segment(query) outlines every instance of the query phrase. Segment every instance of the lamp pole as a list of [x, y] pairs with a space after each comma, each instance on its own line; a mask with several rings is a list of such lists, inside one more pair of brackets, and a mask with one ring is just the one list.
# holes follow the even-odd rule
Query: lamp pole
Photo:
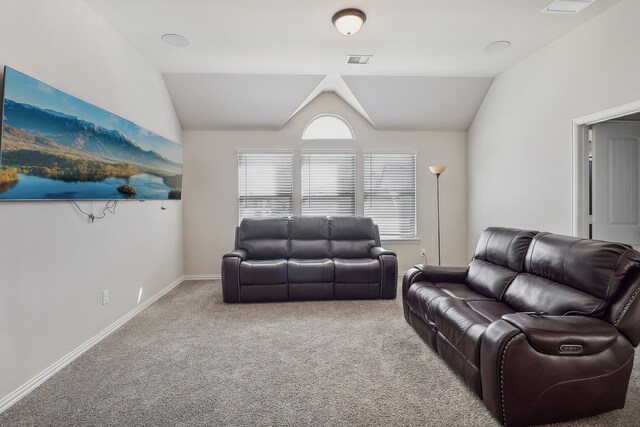
[[437, 199], [437, 234], [438, 256], [438, 265], [441, 266], [441, 240], [440, 219], [439, 198], [440, 200], [439, 193], [439, 180], [440, 176], [446, 169], [446, 165], [434, 165], [429, 167], [430, 172], [436, 175]]
[[440, 241], [441, 237], [440, 224], [439, 194], [439, 180], [441, 173], [437, 173], [436, 175], [437, 187], [437, 233], [438, 255], [438, 264], [440, 267], [441, 263], [441, 245]]

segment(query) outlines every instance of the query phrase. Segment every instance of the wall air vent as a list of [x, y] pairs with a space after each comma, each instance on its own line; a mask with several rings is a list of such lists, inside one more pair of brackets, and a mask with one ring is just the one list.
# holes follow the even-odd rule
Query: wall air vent
[[359, 64], [361, 65], [368, 64], [370, 60], [372, 57], [372, 55], [348, 55], [347, 57], [346, 64]]
[[591, 4], [597, 0], [556, 0], [540, 12], [543, 13], [574, 14], [578, 13]]

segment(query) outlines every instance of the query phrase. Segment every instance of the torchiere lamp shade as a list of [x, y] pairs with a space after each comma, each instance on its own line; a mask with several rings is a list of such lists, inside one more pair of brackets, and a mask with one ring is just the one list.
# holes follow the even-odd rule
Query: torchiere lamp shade
[[430, 165], [429, 168], [430, 172], [437, 175], [441, 174], [445, 171], [447, 166], [445, 165]]

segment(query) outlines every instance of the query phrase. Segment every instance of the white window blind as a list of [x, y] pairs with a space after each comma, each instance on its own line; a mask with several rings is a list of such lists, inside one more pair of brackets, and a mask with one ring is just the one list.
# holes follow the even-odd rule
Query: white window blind
[[283, 216], [292, 215], [293, 199], [293, 154], [289, 152], [275, 152], [271, 153], [261, 152], [238, 152], [238, 190], [239, 222], [245, 217], [254, 216]]
[[355, 215], [355, 152], [306, 152], [301, 152], [302, 172], [302, 215]]
[[364, 215], [371, 218], [379, 226], [381, 238], [386, 239], [407, 239], [416, 238], [416, 153], [381, 153], [365, 152], [363, 157], [364, 161]]

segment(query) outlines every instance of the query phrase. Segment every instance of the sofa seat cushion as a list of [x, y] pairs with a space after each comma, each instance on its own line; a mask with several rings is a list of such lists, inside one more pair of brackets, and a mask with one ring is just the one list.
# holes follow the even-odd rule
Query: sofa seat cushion
[[480, 301], [465, 301], [455, 298], [440, 298], [435, 309], [435, 326], [438, 331], [465, 359], [476, 367], [480, 367], [480, 349], [482, 338], [487, 327], [493, 322], [499, 319], [506, 314], [511, 314], [515, 312], [511, 307], [504, 303], [497, 301], [486, 300]]
[[407, 293], [406, 300], [410, 309], [424, 321], [429, 324], [434, 325], [434, 308], [437, 304], [438, 299], [452, 297], [466, 301], [479, 300], [485, 300], [494, 301], [470, 289], [463, 284], [455, 283], [421, 281], [413, 284], [409, 289]]
[[334, 262], [330, 259], [326, 258], [320, 259], [295, 259], [293, 258], [288, 260], [288, 279], [290, 283], [322, 283], [333, 282], [334, 278]]
[[283, 284], [287, 283], [287, 259], [275, 259], [273, 260], [251, 260], [243, 261], [240, 265], [240, 282], [243, 285], [262, 285]]
[[334, 258], [335, 270], [335, 283], [380, 283], [380, 262], [376, 259], [350, 259]]

